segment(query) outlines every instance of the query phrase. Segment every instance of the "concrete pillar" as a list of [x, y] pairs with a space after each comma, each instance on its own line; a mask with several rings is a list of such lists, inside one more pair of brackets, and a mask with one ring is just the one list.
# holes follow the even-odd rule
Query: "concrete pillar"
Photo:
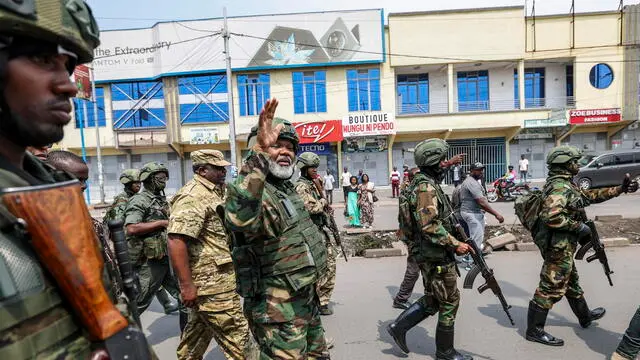
[[338, 140], [337, 145], [337, 155], [338, 171], [338, 175], [339, 177], [341, 173], [342, 174], [343, 167], [342, 164], [342, 151], [341, 146], [342, 142]]
[[518, 71], [518, 85], [519, 101], [519, 105], [520, 109], [525, 109], [526, 104], [525, 100], [525, 65], [524, 60], [520, 60], [519, 59], [517, 73]]
[[448, 98], [448, 112], [450, 113], [454, 113], [456, 109], [455, 102], [456, 96], [455, 98], [454, 87], [454, 65], [452, 64], [448, 64], [447, 67], [447, 76]]
[[392, 150], [396, 135], [394, 134], [392, 135], [390, 135], [388, 141], [388, 168], [390, 172], [393, 168], [393, 154]]

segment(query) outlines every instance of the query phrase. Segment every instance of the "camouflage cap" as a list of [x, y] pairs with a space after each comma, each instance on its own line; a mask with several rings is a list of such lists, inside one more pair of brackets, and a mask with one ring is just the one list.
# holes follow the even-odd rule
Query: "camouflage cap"
[[121, 174], [119, 178], [120, 182], [123, 184], [128, 184], [134, 182], [140, 182], [140, 175], [138, 170], [134, 169], [125, 169]]
[[568, 163], [573, 160], [579, 159], [582, 155], [582, 151], [576, 147], [567, 145], [563, 145], [561, 146], [555, 147], [548, 153], [546, 161], [548, 165], [560, 165]]
[[225, 160], [222, 152], [217, 150], [198, 150], [190, 153], [190, 155], [193, 165], [203, 165], [208, 164], [216, 166], [223, 167], [231, 165], [231, 163]]
[[417, 166], [432, 166], [439, 165], [446, 157], [448, 152], [449, 146], [444, 140], [436, 138], [428, 139], [421, 142], [415, 147], [414, 155], [414, 159]]
[[100, 45], [98, 24], [90, 8], [83, 0], [14, 0], [12, 1], [0, 1], [0, 34], [17, 37], [21, 37], [40, 40], [59, 45], [78, 56], [78, 63], [87, 63], [92, 61], [94, 56], [94, 49]]
[[301, 169], [307, 167], [318, 167], [320, 164], [320, 159], [318, 155], [314, 153], [310, 152], [304, 152], [298, 156], [297, 163], [297, 167]]

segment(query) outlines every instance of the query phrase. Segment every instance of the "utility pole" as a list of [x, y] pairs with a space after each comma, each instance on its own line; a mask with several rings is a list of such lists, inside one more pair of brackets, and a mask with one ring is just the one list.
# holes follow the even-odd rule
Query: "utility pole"
[[92, 93], [92, 97], [94, 114], [94, 119], [96, 138], [96, 152], [97, 156], [98, 178], [100, 193], [100, 203], [105, 204], [104, 180], [102, 159], [101, 152], [101, 145], [99, 129], [99, 123], [98, 108], [96, 94], [94, 69], [92, 66], [90, 69], [91, 79]]
[[231, 174], [233, 178], [237, 177], [236, 141], [236, 134], [234, 112], [232, 71], [230, 54], [229, 49], [229, 43], [230, 35], [227, 22], [227, 12], [226, 7], [223, 8], [224, 26], [222, 34], [224, 41], [224, 48], [226, 64], [227, 93], [229, 108], [228, 112], [229, 120], [229, 140], [231, 156]]
[[[83, 113], [82, 119], [80, 123], [81, 146], [82, 157], [84, 162], [86, 163], [86, 151], [84, 133], [84, 129], [87, 123], [88, 117], [87, 104], [87, 99], [82, 99]], [[88, 186], [89, 191], [85, 191], [87, 204], [91, 204], [90, 189]]]

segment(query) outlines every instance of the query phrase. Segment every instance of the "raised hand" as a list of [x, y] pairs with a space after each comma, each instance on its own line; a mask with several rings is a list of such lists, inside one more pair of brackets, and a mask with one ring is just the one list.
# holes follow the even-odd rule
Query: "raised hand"
[[268, 99], [261, 111], [259, 117], [259, 126], [256, 146], [258, 151], [266, 152], [270, 147], [276, 143], [279, 135], [284, 126], [283, 124], [279, 124], [273, 127], [273, 121], [276, 109], [279, 103], [277, 99]]

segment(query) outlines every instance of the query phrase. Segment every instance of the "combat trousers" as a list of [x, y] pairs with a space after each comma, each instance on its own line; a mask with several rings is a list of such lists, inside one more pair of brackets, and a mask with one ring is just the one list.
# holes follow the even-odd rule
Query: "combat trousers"
[[541, 250], [544, 261], [540, 275], [540, 281], [533, 298], [534, 302], [544, 309], [551, 309], [555, 303], [561, 300], [563, 296], [579, 299], [583, 297], [584, 293], [579, 284], [579, 278], [574, 261], [574, 254], [576, 250], [576, 244], [568, 233], [557, 232], [553, 234], [548, 247], [544, 252]]
[[244, 312], [251, 331], [260, 349], [260, 360], [310, 360], [322, 358], [330, 358], [319, 313], [319, 302], [316, 292], [316, 284], [311, 284], [295, 290], [291, 287], [285, 275], [271, 276], [262, 279], [263, 293], [254, 297], [244, 299]]
[[332, 244], [328, 243], [327, 248], [327, 270], [324, 276], [318, 281], [317, 286], [317, 292], [319, 300], [321, 306], [325, 306], [329, 304], [332, 293], [334, 291], [336, 280], [336, 262], [337, 252]]
[[166, 255], [163, 259], [149, 259], [136, 269], [139, 278], [140, 286], [140, 291], [137, 300], [139, 314], [142, 314], [150, 305], [156, 293], [161, 286], [169, 292], [174, 298], [180, 302], [181, 311], [184, 311], [180, 300], [180, 292], [177, 282], [170, 270], [169, 259]]
[[202, 359], [213, 338], [215, 340], [227, 359], [240, 360], [245, 360], [246, 347], [249, 337], [249, 331], [247, 322], [243, 314], [239, 295], [234, 291], [213, 295], [199, 296], [197, 308], [190, 310], [189, 320], [181, 337], [177, 352], [177, 359], [182, 360]]
[[449, 264], [441, 266], [437, 266], [425, 263], [419, 264], [420, 270], [423, 277], [423, 281], [425, 290], [425, 295], [418, 300], [430, 315], [437, 313], [439, 314], [438, 323], [448, 327], [454, 326], [456, 315], [459, 307], [460, 299], [460, 293], [457, 287], [457, 274], [455, 266], [455, 261]]
[[414, 287], [420, 275], [420, 268], [414, 258], [409, 254], [407, 257], [407, 265], [405, 273], [404, 278], [401, 284], [398, 292], [394, 300], [398, 302], [407, 302], [412, 294]]

